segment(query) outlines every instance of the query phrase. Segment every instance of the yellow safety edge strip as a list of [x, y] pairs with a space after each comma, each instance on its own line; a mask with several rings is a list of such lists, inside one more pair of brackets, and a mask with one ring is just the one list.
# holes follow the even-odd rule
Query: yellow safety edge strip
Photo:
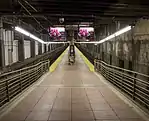
[[65, 54], [68, 48], [57, 58], [57, 60], [51, 65], [49, 70], [51, 71], [49, 72], [54, 72], [60, 62], [61, 62], [62, 58]]
[[77, 48], [78, 51], [80, 55], [88, 67], [91, 72], [94, 72], [94, 67], [92, 63], [85, 57], [81, 51]]

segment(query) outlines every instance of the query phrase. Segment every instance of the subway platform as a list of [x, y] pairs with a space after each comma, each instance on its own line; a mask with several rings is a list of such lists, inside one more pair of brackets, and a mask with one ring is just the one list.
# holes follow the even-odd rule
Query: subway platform
[[58, 66], [54, 72], [45, 74], [38, 82], [28, 89], [29, 91], [25, 92], [22, 97], [18, 97], [17, 101], [10, 106], [7, 107], [6, 113], [1, 117], [0, 121], [144, 121], [143, 119], [133, 106], [126, 103], [114, 92], [109, 87], [106, 83], [104, 83], [99, 73], [98, 77], [94, 72], [91, 72], [85, 63], [79, 53], [76, 49], [76, 62], [73, 66], [68, 65], [68, 56], [66, 51], [61, 61]]

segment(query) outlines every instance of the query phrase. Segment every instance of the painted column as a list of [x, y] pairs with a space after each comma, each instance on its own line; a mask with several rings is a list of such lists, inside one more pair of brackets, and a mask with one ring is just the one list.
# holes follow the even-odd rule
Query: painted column
[[5, 57], [4, 44], [3, 30], [3, 25], [2, 18], [0, 18], [0, 67], [2, 67], [2, 69], [5, 65]]
[[48, 50], [50, 53], [50, 43], [48, 46]]
[[[42, 43], [38, 42], [38, 55], [41, 55], [42, 53]], [[41, 39], [43, 39], [42, 36], [43, 35], [40, 35]]]
[[25, 59], [32, 57], [31, 56], [31, 44], [30, 40], [24, 40], [24, 47]]
[[46, 53], [46, 44], [44, 44], [44, 53]]
[[25, 57], [24, 56], [24, 37], [21, 33], [18, 41], [18, 60], [20, 61], [24, 61]]
[[33, 40], [30, 41], [31, 45], [31, 57], [35, 57], [35, 41]]
[[38, 43], [39, 42], [35, 41], [35, 54], [37, 57], [38, 53]]
[[41, 55], [42, 53], [42, 43], [38, 43], [38, 55]]
[[44, 44], [42, 44], [42, 53], [44, 53]]

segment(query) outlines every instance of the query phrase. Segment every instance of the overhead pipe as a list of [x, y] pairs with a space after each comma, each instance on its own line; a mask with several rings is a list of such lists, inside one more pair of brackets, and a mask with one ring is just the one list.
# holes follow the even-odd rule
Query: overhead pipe
[[25, 6], [19, 1], [18, 2], [25, 10], [34, 20], [38, 23], [41, 28], [42, 26], [42, 29], [45, 29], [35, 17], [33, 16], [32, 15], [29, 11], [30, 10], [27, 10]]
[[[37, 12], [39, 11], [28, 2], [29, 1], [23, 0], [26, 4], [27, 4], [36, 12]], [[44, 16], [42, 17], [47, 21], [53, 26], [51, 22]]]

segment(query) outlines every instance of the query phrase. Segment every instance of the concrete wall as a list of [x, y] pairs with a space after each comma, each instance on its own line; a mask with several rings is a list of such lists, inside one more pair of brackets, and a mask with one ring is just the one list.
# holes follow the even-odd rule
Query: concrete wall
[[[97, 57], [102, 60], [109, 64], [110, 64], [123, 68], [127, 69], [132, 70], [143, 73], [148, 75], [149, 73], [149, 20], [143, 19], [139, 19], [135, 24], [134, 28], [131, 30], [119, 36], [108, 41], [103, 43], [96, 46], [93, 44], [81, 44], [82, 47], [92, 55], [92, 56], [97, 58]], [[109, 35], [110, 32], [111, 34], [115, 32], [117, 31], [112, 31], [112, 28], [110, 27], [107, 28], [106, 31], [104, 27], [101, 27], [101, 30], [99, 30], [100, 26], [97, 30], [96, 28], [96, 37], [97, 41], [98, 41], [106, 37], [105, 35]], [[127, 24], [123, 23], [120, 28], [122, 28], [132, 23]], [[117, 28], [115, 26], [113, 30], [117, 30]]]
[[138, 65], [137, 63], [136, 68], [139, 72], [142, 72], [148, 74], [149, 74], [149, 20], [145, 19], [142, 19], [138, 21], [137, 24], [137, 25], [134, 30], [134, 36], [135, 44], [137, 49], [136, 50], [136, 54], [137, 56], [136, 57]]
[[[147, 74], [149, 73], [149, 41], [148, 43], [149, 37], [149, 20], [144, 20], [142, 19], [138, 21], [135, 26], [132, 30], [121, 35], [102, 44], [101, 43], [102, 49], [102, 50], [104, 53], [104, 60], [108, 63], [110, 63], [110, 55], [112, 55], [112, 65], [113, 65], [126, 68], [126, 69], [130, 69]], [[133, 66], [132, 68], [130, 67]]]

